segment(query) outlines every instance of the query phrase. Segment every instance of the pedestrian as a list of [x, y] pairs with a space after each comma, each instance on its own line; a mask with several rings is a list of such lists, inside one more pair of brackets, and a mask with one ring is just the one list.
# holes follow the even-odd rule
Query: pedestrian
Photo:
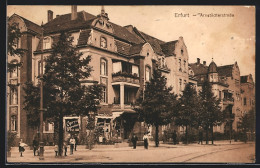
[[38, 146], [38, 142], [35, 137], [33, 140], [33, 148], [34, 156], [38, 155], [37, 154]]
[[172, 140], [173, 138], [173, 144], [176, 145], [177, 141], [177, 135], [176, 130], [174, 130]]
[[201, 144], [202, 146], [203, 142], [203, 134], [202, 130], [199, 130], [199, 140], [198, 144], [202, 143]]
[[67, 143], [68, 142], [64, 141], [64, 152], [65, 150], [64, 156], [67, 156]]
[[58, 155], [58, 146], [57, 143], [54, 147], [55, 155], [56, 158]]
[[72, 136], [70, 139], [70, 155], [74, 154], [73, 153], [73, 152], [75, 141], [74, 137]]
[[136, 135], [134, 133], [131, 140], [133, 144], [133, 149], [136, 149], [136, 144], [138, 139]]
[[78, 142], [78, 138], [76, 134], [75, 136], [75, 151], [78, 151], [76, 150]]
[[20, 157], [23, 157], [23, 155], [22, 155], [25, 150], [24, 147], [25, 145], [22, 141], [22, 139], [20, 139], [19, 146]]
[[148, 135], [145, 133], [143, 137], [144, 143], [144, 148], [147, 149], [148, 149], [148, 143], [149, 145], [148, 140]]

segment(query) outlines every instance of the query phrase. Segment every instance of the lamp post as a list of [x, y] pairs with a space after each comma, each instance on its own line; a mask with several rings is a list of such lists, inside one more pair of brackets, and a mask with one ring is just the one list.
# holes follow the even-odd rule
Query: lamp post
[[[39, 142], [40, 147], [40, 151], [39, 160], [44, 160], [44, 151], [43, 134], [43, 110], [44, 112], [43, 105], [43, 46], [42, 44], [41, 53], [41, 67], [40, 84], [40, 144]], [[41, 39], [43, 43], [43, 21], [41, 27], [42, 28]]]

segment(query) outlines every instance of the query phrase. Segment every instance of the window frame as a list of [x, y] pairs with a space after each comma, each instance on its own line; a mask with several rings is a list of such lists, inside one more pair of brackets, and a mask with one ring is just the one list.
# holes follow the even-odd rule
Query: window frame
[[[100, 47], [106, 49], [107, 49], [107, 38], [103, 36], [101, 36], [100, 39]], [[102, 39], [104, 39], [105, 43], [105, 46], [101, 45], [104, 43], [102, 43]]]

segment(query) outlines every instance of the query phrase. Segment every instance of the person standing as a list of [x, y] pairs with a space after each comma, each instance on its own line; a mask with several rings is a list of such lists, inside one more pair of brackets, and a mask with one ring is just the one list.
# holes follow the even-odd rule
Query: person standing
[[131, 140], [133, 144], [133, 149], [136, 149], [136, 144], [138, 139], [136, 135], [134, 133], [133, 136]]
[[24, 142], [23, 144], [22, 139], [20, 139], [19, 146], [20, 157], [23, 157], [23, 155], [22, 155], [25, 150], [24, 147]]
[[56, 158], [58, 155], [58, 146], [57, 143], [54, 147], [55, 155]]
[[74, 154], [73, 153], [73, 152], [75, 141], [74, 137], [72, 136], [70, 139], [70, 155]]
[[76, 134], [75, 136], [75, 151], [78, 151], [76, 150], [78, 142], [78, 138]]
[[148, 143], [149, 145], [148, 140], [148, 135], [146, 134], [145, 133], [143, 137], [144, 143], [144, 148], [147, 149], [148, 149]]
[[67, 142], [65, 140], [63, 146], [64, 144], [64, 149], [65, 153], [64, 151], [64, 156], [67, 156]]
[[34, 138], [33, 143], [33, 148], [34, 156], [36, 156], [36, 152], [38, 149], [38, 140], [37, 142], [36, 138]]
[[200, 142], [202, 146], [203, 142], [203, 133], [201, 129], [199, 131], [199, 140], [198, 144], [200, 144]]
[[177, 135], [176, 130], [174, 130], [173, 135], [172, 139], [173, 137], [173, 144], [176, 145], [177, 141], [176, 143]]

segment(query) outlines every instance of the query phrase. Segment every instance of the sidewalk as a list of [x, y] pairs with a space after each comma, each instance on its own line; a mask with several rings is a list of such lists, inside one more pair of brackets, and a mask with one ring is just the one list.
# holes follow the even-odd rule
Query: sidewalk
[[[20, 153], [18, 151], [18, 147], [14, 147], [11, 151], [11, 157], [8, 157], [7, 160], [8, 162], [18, 164], [24, 164], [40, 162], [49, 163], [72, 163], [70, 162], [77, 163], [89, 163], [93, 162], [97, 163], [112, 160], [118, 157], [124, 157], [128, 155], [131, 157], [131, 155], [141, 155], [141, 156], [154, 153], [159, 153], [165, 151], [165, 150], [179, 153], [180, 154], [190, 150], [194, 152], [194, 150], [203, 150], [216, 148], [218, 146], [222, 147], [226, 145], [232, 146], [237, 145], [238, 146], [245, 143], [241, 142], [237, 142], [231, 141], [231, 145], [229, 141], [214, 141], [214, 145], [208, 144], [210, 145], [201, 145], [196, 143], [185, 145], [187, 144], [176, 144], [178, 145], [160, 143], [158, 148], [154, 146], [154, 142], [150, 142], [149, 146], [149, 150], [145, 150], [143, 146], [137, 146], [136, 150], [131, 147], [122, 145], [124, 146], [115, 147], [115, 145], [95, 145], [92, 150], [86, 149], [85, 145], [77, 145], [77, 151], [74, 151], [73, 155], [70, 155], [70, 151], [68, 147], [67, 157], [55, 157], [54, 146], [44, 146], [44, 160], [39, 160], [39, 156], [33, 156], [33, 150], [31, 150], [27, 146], [23, 155], [25, 157], [20, 157]], [[250, 144], [251, 142], [247, 143]]]

